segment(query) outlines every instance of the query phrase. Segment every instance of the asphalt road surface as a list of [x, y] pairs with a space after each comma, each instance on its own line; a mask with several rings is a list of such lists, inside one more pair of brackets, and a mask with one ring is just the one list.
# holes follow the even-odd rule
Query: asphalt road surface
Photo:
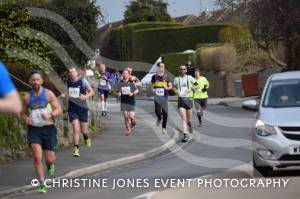
[[[35, 191], [19, 194], [11, 197], [14, 198], [26, 198], [30, 199], [39, 198], [85, 199], [99, 198], [108, 199], [117, 199], [144, 198], [139, 196], [151, 192], [159, 191], [168, 188], [176, 182], [225, 171], [231, 168], [250, 162], [252, 157], [251, 146], [251, 127], [252, 126], [255, 112], [222, 106], [209, 106], [205, 118], [203, 127], [197, 127], [198, 122], [195, 113], [193, 120], [194, 128], [193, 139], [185, 144], [180, 143], [175, 147], [170, 150], [170, 153], [144, 161], [95, 174], [91, 176], [87, 176], [80, 179], [95, 179], [90, 181], [85, 181], [86, 188], [81, 187], [84, 185], [83, 181], [76, 181], [80, 183], [81, 188], [49, 188], [47, 194], [40, 194]], [[177, 112], [176, 103], [169, 103], [169, 113], [170, 117], [169, 124], [169, 131], [174, 131], [180, 128], [180, 120]], [[143, 111], [154, 115], [154, 109], [153, 102], [149, 101], [137, 101], [137, 106]], [[118, 183], [116, 188], [114, 182]], [[98, 184], [93, 184], [96, 180]], [[91, 189], [89, 186], [95, 186]]]

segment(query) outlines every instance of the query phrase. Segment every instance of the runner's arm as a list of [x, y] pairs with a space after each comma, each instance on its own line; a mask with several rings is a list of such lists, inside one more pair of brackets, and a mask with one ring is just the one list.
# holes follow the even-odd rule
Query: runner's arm
[[169, 91], [170, 90], [173, 88], [172, 82], [171, 82], [170, 78], [167, 78], [167, 87], [164, 88]]
[[174, 85], [173, 90], [176, 95], [178, 95], [177, 86], [177, 80], [178, 82], [177, 78], [177, 76], [174, 80]]
[[29, 93], [26, 93], [23, 99], [22, 106], [23, 104], [22, 109], [22, 118], [27, 126], [28, 125], [31, 123], [29, 115], [28, 107], [29, 101]]
[[62, 108], [54, 93], [52, 91], [48, 90], [47, 91], [46, 96], [54, 110], [52, 111], [51, 116], [54, 117], [61, 114], [62, 112]]
[[0, 112], [12, 113], [17, 115], [18, 114], [21, 112], [22, 108], [18, 93], [17, 91], [12, 91], [4, 97], [5, 98], [0, 99]]
[[89, 85], [88, 87], [88, 91], [86, 97], [87, 98], [92, 97], [94, 95], [94, 91], [92, 87]]
[[139, 79], [135, 76], [134, 76], [133, 80], [134, 84], [138, 87], [141, 86], [141, 83]]
[[90, 84], [89, 83], [85, 78], [84, 81], [84, 85], [87, 89], [88, 90], [86, 96], [85, 94], [85, 99], [89, 99], [88, 98], [93, 96], [94, 95], [94, 91]]
[[9, 113], [18, 114], [20, 113], [22, 108], [21, 105], [21, 101], [20, 101], [18, 93], [11, 79], [10, 78], [9, 74], [4, 65], [0, 62], [0, 112], [4, 112]]

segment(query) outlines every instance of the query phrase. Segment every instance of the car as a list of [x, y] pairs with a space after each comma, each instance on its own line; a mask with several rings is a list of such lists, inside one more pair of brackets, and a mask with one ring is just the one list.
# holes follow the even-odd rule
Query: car
[[254, 176], [267, 176], [275, 167], [280, 168], [292, 166], [300, 166], [300, 85], [300, 72], [293, 71], [295, 72], [288, 72], [273, 74], [268, 79], [262, 93], [260, 103], [255, 100], [249, 100], [244, 103], [252, 108], [256, 106], [258, 111], [257, 113], [255, 125], [252, 132], [253, 148], [253, 160]]

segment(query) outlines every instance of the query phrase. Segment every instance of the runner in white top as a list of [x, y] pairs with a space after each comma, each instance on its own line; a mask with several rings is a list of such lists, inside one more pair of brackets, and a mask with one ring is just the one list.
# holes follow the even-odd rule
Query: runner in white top
[[192, 76], [188, 75], [187, 74], [187, 67], [183, 65], [181, 66], [180, 67], [180, 76], [176, 77], [174, 81], [174, 91], [178, 96], [178, 107], [180, 115], [182, 119], [182, 127], [183, 137], [182, 142], [187, 142], [189, 138], [188, 137], [188, 130], [187, 126], [189, 127], [189, 131], [191, 134], [193, 130], [192, 123], [192, 118], [193, 98], [193, 89], [192, 91], [193, 86], [196, 81]]

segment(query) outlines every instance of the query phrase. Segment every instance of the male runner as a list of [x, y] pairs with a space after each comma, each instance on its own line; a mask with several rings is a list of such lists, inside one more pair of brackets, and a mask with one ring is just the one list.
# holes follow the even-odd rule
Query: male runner
[[23, 100], [23, 119], [28, 128], [28, 140], [33, 154], [34, 160], [34, 166], [40, 182], [39, 193], [46, 193], [46, 188], [44, 184], [45, 177], [44, 173], [44, 169], [42, 161], [43, 151], [45, 155], [45, 159], [47, 167], [47, 172], [48, 176], [53, 176], [55, 168], [54, 165], [56, 159], [54, 150], [55, 150], [57, 142], [56, 136], [57, 132], [54, 122], [53, 117], [54, 117], [62, 113], [62, 109], [54, 93], [51, 91], [43, 87], [43, 78], [40, 72], [34, 71], [30, 74], [29, 83], [32, 87], [32, 90], [26, 94]]
[[[85, 141], [85, 145], [89, 148], [91, 147], [91, 140], [89, 136], [88, 127], [88, 111], [87, 99], [94, 95], [94, 91], [86, 79], [78, 75], [77, 68], [73, 67], [69, 69], [69, 78], [67, 82], [68, 93], [69, 101], [69, 110], [68, 108], [69, 115], [69, 119], [72, 124], [73, 132], [73, 145], [74, 143], [73, 156], [76, 157], [80, 157], [79, 148], [79, 144], [80, 130], [82, 134]], [[63, 98], [66, 94], [63, 94], [62, 96]]]
[[155, 111], [157, 118], [157, 124], [158, 128], [162, 122], [162, 132], [163, 134], [167, 133], [166, 127], [167, 123], [168, 113], [168, 91], [172, 89], [172, 84], [170, 79], [165, 73], [165, 67], [164, 63], [161, 62], [157, 64], [158, 67], [157, 72], [154, 76], [153, 74], [151, 81], [154, 94]]
[[106, 67], [104, 64], [100, 64], [100, 81], [98, 87], [98, 92], [100, 93], [101, 103], [101, 114], [102, 116], [106, 116], [107, 114], [107, 100], [110, 89], [111, 78], [111, 74], [110, 73], [106, 71]]
[[189, 132], [191, 133], [193, 132], [192, 121], [192, 117], [193, 97], [193, 91], [192, 89], [195, 82], [195, 80], [192, 76], [188, 75], [187, 74], [187, 68], [185, 65], [181, 65], [183, 66], [180, 66], [180, 76], [176, 77], [174, 81], [174, 88], [175, 86], [174, 92], [178, 94], [178, 106], [179, 112], [182, 120], [182, 124], [183, 130], [182, 128], [183, 137], [182, 142], [186, 142], [189, 140], [187, 126], [189, 127]]
[[130, 136], [132, 132], [132, 128], [136, 125], [135, 116], [135, 101], [134, 97], [138, 92], [138, 90], [134, 83], [130, 80], [129, 81], [130, 74], [129, 76], [129, 72], [127, 69], [123, 71], [122, 78], [118, 85], [117, 94], [120, 98], [121, 103], [121, 107], [120, 108], [124, 115], [124, 118], [126, 130], [126, 136]]

